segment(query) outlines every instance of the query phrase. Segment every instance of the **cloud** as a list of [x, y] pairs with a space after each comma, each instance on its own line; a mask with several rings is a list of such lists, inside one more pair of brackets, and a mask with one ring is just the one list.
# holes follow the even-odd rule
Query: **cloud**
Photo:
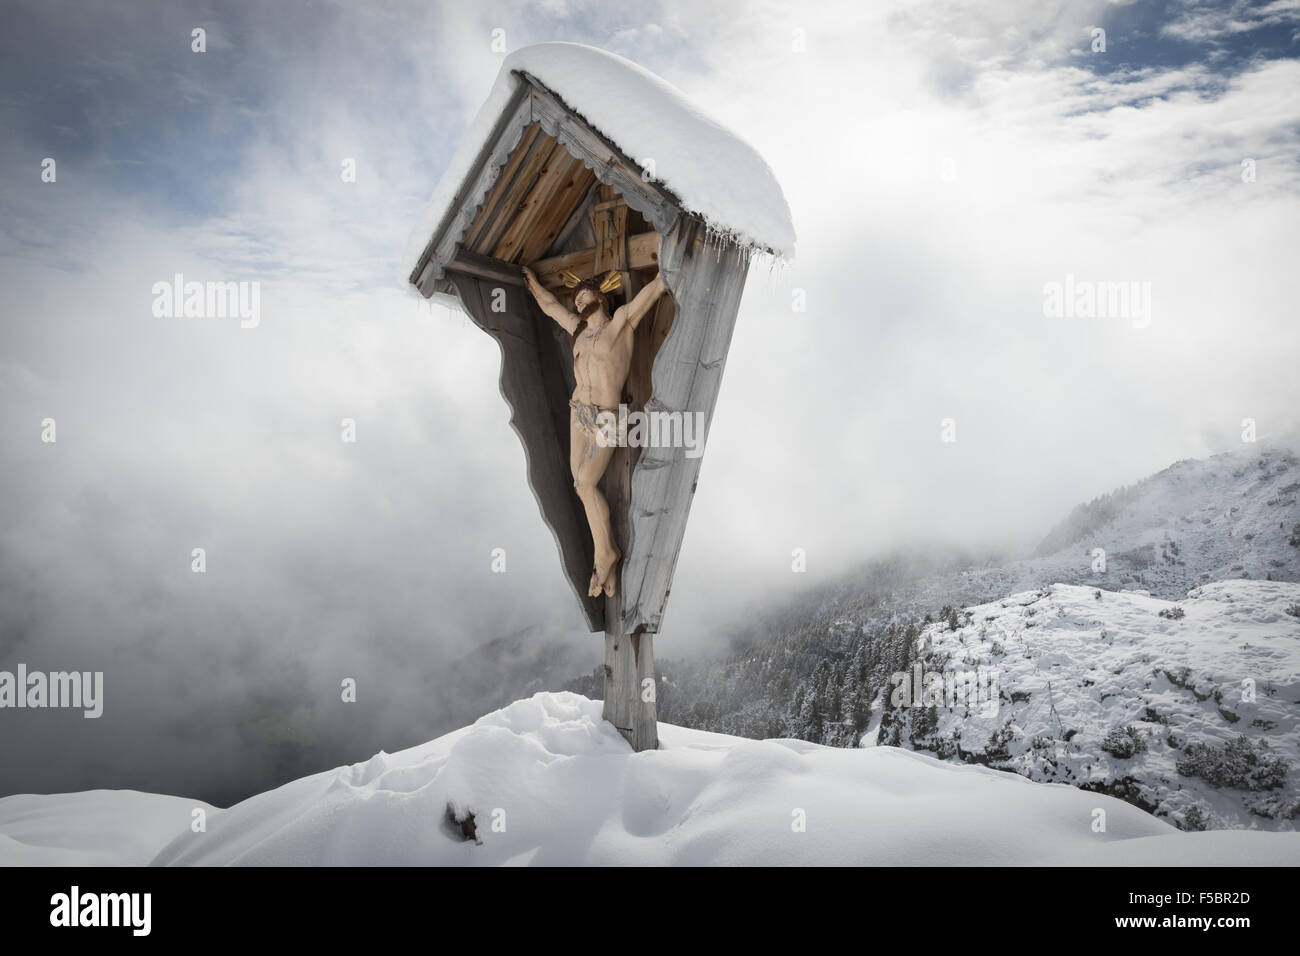
[[1278, 27], [1294, 29], [1300, 26], [1300, 3], [1295, 0], [1274, 0], [1262, 4], [1246, 0], [1234, 0], [1234, 2], [1217, 6], [1209, 5], [1195, 5], [1161, 27], [1162, 35], [1196, 43], [1217, 42], [1251, 32]]
[[[661, 658], [716, 651], [759, 601], [798, 595], [865, 559], [901, 547], [1029, 544], [1079, 501], [1234, 440], [1241, 417], [1293, 422], [1296, 331], [1287, 285], [1298, 213], [1296, 60], [1149, 62], [1070, 56], [1086, 24], [1133, 11], [1104, 5], [667, 4], [627, 13], [570, 3], [552, 18], [508, 4], [333, 7], [306, 19], [294, 7], [223, 5], [220, 30], [230, 47], [190, 54], [187, 29], [207, 8], [169, 5], [83, 15], [64, 30], [69, 8], [23, 8], [6, 40], [0, 277], [7, 292], [0, 367], [0, 661], [109, 670], [103, 730], [36, 722], [0, 739], [0, 761], [27, 769], [22, 789], [128, 786], [217, 797], [414, 742], [475, 717], [482, 699], [445, 679], [456, 661], [494, 638], [559, 639], [599, 663], [598, 640], [585, 633], [525, 479], [523, 458], [497, 387], [499, 351], [462, 316], [412, 301], [390, 285], [410, 228], [498, 71], [493, 29], [509, 44], [571, 38], [608, 47], [653, 69], [755, 144], [784, 185], [801, 243], [794, 267], [751, 272], [657, 654]], [[152, 317], [151, 286], [179, 272], [194, 279], [262, 282], [262, 324]], [[1044, 317], [1043, 287], [1071, 275], [1086, 281], [1150, 281], [1152, 324]], [[341, 677], [357, 676], [363, 697], [351, 710], [338, 700]], [[40, 157], [59, 156], [58, 184], [40, 183]], [[188, 571], [194, 546], [208, 548], [207, 575]], [[490, 573], [491, 548], [507, 548], [509, 573]], [[58, 444], [39, 443], [39, 422], [58, 420]], [[790, 572], [794, 547], [808, 550], [808, 574]], [[356, 445], [339, 440], [344, 416], [358, 421]], [[956, 420], [957, 443], [939, 441], [942, 419]], [[343, 159], [356, 159], [356, 183], [340, 178]]]

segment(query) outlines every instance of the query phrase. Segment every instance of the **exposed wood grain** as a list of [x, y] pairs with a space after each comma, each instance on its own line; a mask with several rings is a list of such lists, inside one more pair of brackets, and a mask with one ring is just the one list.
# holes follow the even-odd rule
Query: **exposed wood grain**
[[653, 632], [646, 631], [631, 636], [636, 673], [634, 682], [636, 695], [633, 699], [633, 736], [631, 742], [635, 752], [658, 749], [657, 718], [657, 700], [658, 684], [655, 666]]
[[[620, 561], [619, 582], [615, 595], [606, 598], [605, 668], [603, 717], [615, 726], [636, 752], [658, 748], [656, 690], [653, 656], [653, 635], [632, 633], [623, 628], [625, 589]], [[611, 524], [615, 542], [626, 557], [631, 552], [629, 511], [633, 449], [624, 446], [617, 448], [602, 481], [604, 493], [610, 506]], [[623, 400], [631, 406], [633, 399], [625, 386]], [[648, 694], [641, 691], [647, 678], [649, 682]]]
[[[637, 752], [658, 749], [656, 693], [658, 689], [654, 662], [653, 635], [649, 633], [630, 635], [608, 631], [605, 636], [604, 695], [601, 717], [613, 725]], [[606, 616], [611, 620], [621, 620], [621, 616], [613, 611]]]
[[631, 207], [638, 210], [657, 231], [666, 231], [674, 220], [681, 202], [667, 188], [654, 181], [644, 181], [638, 165], [565, 105], [560, 98], [529, 74], [519, 71], [533, 86], [533, 118], [540, 123], [545, 131], [567, 147], [591, 169], [602, 182], [612, 186]]
[[[663, 340], [663, 336], [655, 337], [654, 319], [666, 302], [671, 309], [671, 298], [666, 295], [661, 297], [654, 312], [644, 317], [634, 331], [634, 348], [629, 375], [630, 409], [643, 412], [653, 397], [653, 384], [652, 369], [659, 348]], [[644, 284], [639, 273], [631, 272], [629, 282], [630, 289], [629, 302]], [[632, 458], [634, 470], [639, 463], [645, 448], [635, 447]]]
[[[646, 411], [703, 412], [707, 436], [748, 268], [748, 254], [731, 242], [703, 245], [697, 242], [706, 225], [695, 217], [682, 216], [661, 243], [661, 273], [674, 299], [675, 318], [657, 353], [652, 370], [653, 394]], [[623, 575], [626, 597], [622, 610], [624, 632], [659, 631], [677, 557], [682, 542], [702, 459], [687, 456], [683, 447], [659, 448], [644, 448], [632, 477], [630, 514], [632, 551]]]
[[[517, 210], [535, 186], [538, 178], [557, 145], [553, 138], [542, 133], [538, 124], [532, 123], [527, 130], [540, 130], [525, 151], [524, 157], [507, 187], [489, 214], [486, 205], [480, 213], [483, 223], [470, 248], [481, 254], [490, 256], [513, 221]], [[522, 144], [516, 151], [524, 151]]]
[[591, 171], [587, 170], [591, 175], [586, 192], [561, 227], [551, 246], [542, 253], [547, 256], [556, 255], [574, 248], [571, 241], [577, 232], [590, 221], [590, 210], [597, 197], [600, 182]]
[[570, 178], [576, 161], [565, 147], [557, 142], [523, 201], [513, 215], [504, 233], [491, 252], [492, 257], [510, 262], [515, 261], [529, 235], [553, 198], [556, 191]]
[[[538, 260], [531, 265], [545, 287], [563, 286], [562, 272], [567, 270], [584, 277], [596, 274], [595, 262], [596, 250], [591, 247]], [[630, 236], [627, 240], [627, 267], [631, 270], [638, 270], [657, 265], [658, 257], [659, 237], [653, 231]]]
[[575, 159], [571, 165], [569, 175], [556, 189], [547, 207], [525, 238], [522, 248], [516, 261], [527, 262], [535, 260], [551, 247], [575, 210], [579, 207], [591, 184], [596, 181], [595, 174], [585, 167], [580, 161]]
[[526, 285], [520, 268], [505, 265], [497, 260], [464, 250], [460, 250], [447, 268], [451, 271], [457, 271], [495, 282], [519, 286]]
[[660, 298], [652, 319], [648, 320], [652, 326], [650, 355], [656, 356], [672, 327], [675, 315], [675, 306], [670, 296], [665, 295]]
[[625, 230], [627, 207], [621, 200], [610, 199], [614, 192], [611, 186], [603, 185], [599, 189], [603, 200], [593, 208], [592, 219], [596, 242], [594, 253], [593, 275], [603, 275], [610, 271], [625, 271], [627, 263], [626, 234]]
[[[525, 190], [536, 170], [528, 171], [531, 164], [535, 159], [540, 169], [539, 146], [545, 147], [545, 142], [539, 144], [538, 140], [550, 140], [537, 123], [530, 123], [525, 129], [520, 141], [511, 153], [508, 161], [499, 173], [495, 184], [485, 199], [474, 222], [469, 227], [462, 241], [464, 248], [480, 251], [479, 245], [484, 231], [501, 218], [502, 201], [511, 186]], [[521, 185], [521, 179], [527, 183]]]

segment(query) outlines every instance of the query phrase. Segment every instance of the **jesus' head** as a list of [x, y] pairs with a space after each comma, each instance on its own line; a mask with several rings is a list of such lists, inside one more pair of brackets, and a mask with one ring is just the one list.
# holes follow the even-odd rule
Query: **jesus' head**
[[590, 318], [598, 309], [603, 309], [605, 313], [609, 315], [609, 303], [608, 296], [599, 289], [599, 281], [592, 279], [582, 281], [575, 289], [574, 296], [574, 306], [583, 320]]

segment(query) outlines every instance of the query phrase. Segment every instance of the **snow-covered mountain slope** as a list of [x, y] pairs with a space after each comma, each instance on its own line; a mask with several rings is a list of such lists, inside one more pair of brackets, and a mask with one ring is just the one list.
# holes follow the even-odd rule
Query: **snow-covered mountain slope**
[[[1228, 579], [1255, 579], [1300, 582], [1300, 458], [1290, 448], [1249, 446], [1243, 450], [1175, 464], [1129, 488], [1121, 489], [1080, 507], [1046, 537], [1036, 557], [1001, 568], [969, 572], [963, 577], [986, 594], [1008, 594], [1053, 582], [1092, 584], [1109, 590], [1145, 589], [1165, 599], [1180, 599], [1191, 586]], [[1098, 557], [1098, 551], [1104, 552], [1104, 571]]]
[[919, 620], [945, 606], [969, 606], [1057, 583], [1088, 585], [1112, 591], [1141, 589], [1168, 600], [1181, 599], [1191, 587], [1219, 580], [1240, 579], [1300, 582], [1300, 443], [1289, 441], [1272, 445], [1252, 445], [1205, 459], [1183, 460], [1129, 487], [1116, 489], [1078, 507], [1043, 539], [1034, 555], [1017, 561], [998, 558], [973, 561], [936, 544], [883, 557], [856, 568], [791, 605], [763, 608], [732, 635], [735, 653], [761, 653], [763, 645], [801, 628], [847, 621], [863, 624], [882, 619]]
[[[267, 864], [350, 865], [651, 864], [1300, 865], [1300, 835], [1235, 831], [1187, 834], [1120, 800], [1066, 786], [1042, 784], [977, 766], [957, 766], [899, 748], [839, 749], [789, 739], [753, 741], [660, 724], [661, 749], [635, 755], [615, 730], [600, 719], [601, 703], [570, 693], [538, 693], [424, 745], [298, 780], [208, 815], [206, 832], [191, 832], [188, 800], [158, 815], [184, 815], [153, 861], [157, 865]], [[42, 862], [34, 844], [18, 859], [4, 842], [0, 862]], [[10, 833], [14, 803], [0, 800], [0, 832]], [[25, 797], [23, 810], [30, 821], [38, 799]], [[141, 826], [142, 817], [128, 813], [121, 827]], [[142, 794], [122, 794], [116, 801], [157, 800]], [[78, 795], [86, 807], [103, 793]], [[60, 813], [51, 801], [50, 820]]]
[[144, 866], [177, 832], [190, 826], [197, 808], [211, 815], [219, 810], [203, 801], [127, 790], [94, 790], [76, 793], [40, 795], [25, 794], [0, 798], [0, 865], [19, 866]]
[[884, 709], [879, 742], [932, 751], [951, 761], [973, 761], [1015, 771], [1037, 781], [1062, 782], [1115, 794], [1187, 828], [1251, 828], [1294, 831], [1300, 821], [1300, 615], [1300, 584], [1237, 580], [1212, 583], [1192, 590], [1183, 601], [1171, 602], [1141, 594], [1059, 584], [971, 608], [949, 621], [929, 625], [921, 634], [923, 684], [937, 685], [928, 674], [972, 674], [996, 688], [997, 708], [981, 706], [978, 689], [961, 684], [934, 710], [900, 681], [899, 709]]

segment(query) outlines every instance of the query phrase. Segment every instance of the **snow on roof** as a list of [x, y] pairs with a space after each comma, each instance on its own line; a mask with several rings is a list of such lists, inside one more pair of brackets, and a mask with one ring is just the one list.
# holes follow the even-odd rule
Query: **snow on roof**
[[789, 206], [771, 169], [754, 148], [729, 129], [701, 112], [679, 89], [625, 58], [590, 46], [566, 42], [550, 42], [520, 48], [506, 57], [491, 91], [452, 158], [410, 238], [402, 263], [401, 279], [404, 286], [519, 82], [526, 82], [511, 71], [524, 70], [544, 84], [636, 163], [654, 162], [654, 177], [680, 199], [685, 210], [701, 215], [712, 228], [755, 250], [769, 249], [778, 259], [793, 260], [795, 237]]

